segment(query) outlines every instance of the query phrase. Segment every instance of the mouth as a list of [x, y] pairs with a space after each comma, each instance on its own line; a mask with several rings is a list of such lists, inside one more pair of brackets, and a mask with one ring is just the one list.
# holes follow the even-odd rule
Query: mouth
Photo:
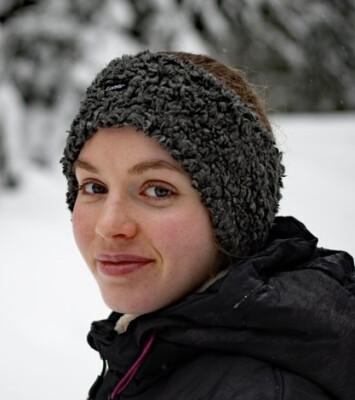
[[116, 277], [123, 276], [133, 273], [150, 264], [155, 261], [153, 259], [131, 254], [118, 254], [112, 255], [102, 254], [97, 257], [97, 267], [100, 273], [106, 276]]

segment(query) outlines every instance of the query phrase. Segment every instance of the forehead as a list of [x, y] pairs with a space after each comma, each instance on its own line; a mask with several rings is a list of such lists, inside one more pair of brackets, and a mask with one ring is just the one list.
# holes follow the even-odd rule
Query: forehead
[[118, 165], [127, 165], [132, 171], [130, 172], [140, 173], [149, 168], [164, 168], [178, 171], [187, 175], [182, 166], [159, 143], [145, 135], [143, 132], [138, 131], [131, 127], [121, 127], [119, 128], [106, 128], [98, 130], [93, 137], [86, 142], [81, 151], [78, 158], [74, 164], [74, 168], [82, 168], [90, 170], [90, 166], [100, 165], [107, 163]]
[[159, 144], [154, 140], [145, 135], [144, 132], [138, 131], [133, 127], [113, 127], [109, 128], [101, 128], [88, 140], [85, 143], [79, 154], [86, 154], [92, 152], [97, 153], [104, 150], [107, 154], [116, 153], [122, 153], [127, 155], [136, 154], [159, 154], [172, 159], [171, 155]]

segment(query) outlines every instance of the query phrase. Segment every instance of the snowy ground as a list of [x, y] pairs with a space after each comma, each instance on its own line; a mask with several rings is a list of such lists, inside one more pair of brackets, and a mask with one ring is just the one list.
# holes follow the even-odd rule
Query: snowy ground
[[[11, 193], [0, 193], [0, 206], [1, 286], [0, 293], [1, 341], [0, 374], [2, 378], [0, 388], [0, 399], [8, 400], [29, 399], [43, 400], [84, 399], [89, 386], [99, 372], [101, 365], [96, 353], [86, 345], [86, 335], [92, 320], [104, 318], [108, 313], [94, 282], [75, 248], [71, 233], [70, 218], [64, 204], [65, 184], [59, 173], [43, 172], [32, 167], [26, 170], [24, 184], [21, 190]], [[283, 116], [274, 118], [275, 130], [284, 153], [287, 175], [280, 214], [291, 214], [301, 219], [314, 234], [320, 238], [320, 246], [344, 249], [355, 255], [355, 113], [352, 114], [308, 116]]]

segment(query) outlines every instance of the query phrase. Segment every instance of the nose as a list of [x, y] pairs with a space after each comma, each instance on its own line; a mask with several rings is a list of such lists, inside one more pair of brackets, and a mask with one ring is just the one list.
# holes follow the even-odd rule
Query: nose
[[104, 239], [109, 240], [117, 238], [128, 239], [134, 238], [138, 232], [138, 225], [133, 216], [133, 213], [129, 205], [125, 204], [121, 201], [107, 198], [102, 207], [99, 214], [95, 229], [97, 235], [101, 236]]

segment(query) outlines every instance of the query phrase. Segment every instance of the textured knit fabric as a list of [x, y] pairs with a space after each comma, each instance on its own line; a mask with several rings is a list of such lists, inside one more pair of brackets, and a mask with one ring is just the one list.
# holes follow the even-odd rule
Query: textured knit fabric
[[94, 400], [106, 400], [118, 382], [141, 353], [144, 343], [152, 332], [156, 333], [154, 344], [133, 380], [118, 399], [145, 400], [314, 400], [353, 400], [355, 396], [355, 289], [353, 260], [347, 253], [316, 248], [317, 240], [294, 218], [276, 218], [276, 225], [272, 230], [265, 248], [254, 256], [238, 262], [227, 275], [216, 282], [202, 293], [194, 293], [171, 306], [153, 313], [141, 316], [132, 321], [125, 333], [119, 334], [113, 329], [120, 314], [112, 313], [108, 320], [93, 323], [88, 341], [108, 363], [109, 369], [102, 383], [93, 394]]
[[191, 178], [193, 186], [200, 192], [202, 200], [210, 213], [218, 243], [227, 252], [233, 255], [250, 255], [262, 246], [272, 225], [278, 207], [283, 170], [280, 153], [276, 147], [273, 135], [267, 131], [251, 108], [212, 75], [188, 61], [183, 61], [171, 55], [144, 52], [134, 56], [125, 56], [113, 60], [96, 78], [88, 89], [79, 111], [72, 124], [62, 162], [64, 173], [68, 180], [67, 203], [72, 211], [77, 194], [77, 183], [73, 170], [73, 165], [86, 141], [100, 128], [132, 126], [159, 142], [184, 168]]

